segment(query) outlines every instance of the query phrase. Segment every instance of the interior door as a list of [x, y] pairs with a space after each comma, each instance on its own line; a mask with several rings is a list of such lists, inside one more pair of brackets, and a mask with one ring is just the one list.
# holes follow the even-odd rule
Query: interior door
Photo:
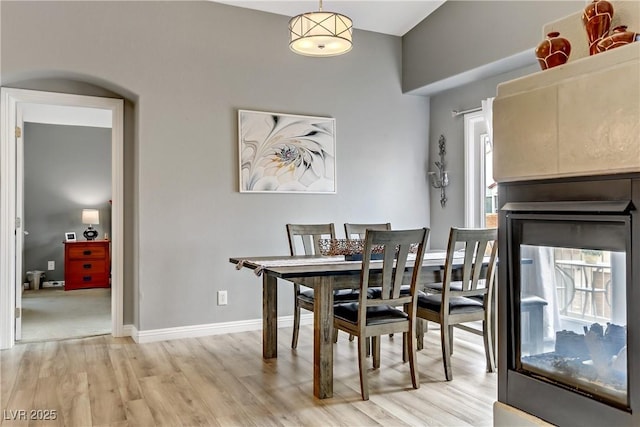
[[16, 181], [15, 179], [16, 186], [15, 190], [16, 200], [15, 253], [15, 304], [16, 308], [15, 331], [15, 340], [18, 341], [22, 339], [22, 293], [24, 289], [23, 282], [24, 277], [23, 270], [23, 260], [24, 220], [24, 185], [24, 134], [23, 112], [20, 104], [17, 104], [16, 113]]

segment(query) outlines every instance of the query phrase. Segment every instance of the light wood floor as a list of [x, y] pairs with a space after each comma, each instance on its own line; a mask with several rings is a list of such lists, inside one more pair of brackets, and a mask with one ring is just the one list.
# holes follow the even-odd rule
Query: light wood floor
[[[481, 337], [457, 330], [453, 358], [453, 381], [445, 382], [440, 353], [439, 330], [432, 330], [426, 335], [425, 348], [418, 355], [421, 388], [415, 391], [411, 386], [408, 364], [401, 363], [401, 336], [382, 338], [381, 369], [369, 371], [371, 398], [366, 403], [360, 399], [356, 342], [350, 343], [342, 333], [335, 349], [334, 398], [322, 400], [313, 398], [312, 369], [312, 331], [310, 326], [302, 326], [298, 350], [290, 350], [291, 328], [279, 329], [278, 360], [263, 361], [261, 355], [261, 332], [249, 332], [135, 345], [130, 339], [115, 339], [108, 336], [53, 342], [21, 344], [10, 350], [0, 352], [2, 425], [131, 426], [196, 426], [366, 426], [371, 425], [492, 426], [492, 405], [496, 398], [496, 374], [485, 374]], [[56, 421], [12, 421], [18, 410], [25, 410], [27, 418], [55, 411]]]

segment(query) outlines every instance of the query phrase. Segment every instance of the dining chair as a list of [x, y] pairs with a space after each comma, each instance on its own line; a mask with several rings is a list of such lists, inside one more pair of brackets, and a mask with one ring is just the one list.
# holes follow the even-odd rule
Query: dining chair
[[[300, 255], [320, 255], [320, 240], [324, 238], [336, 239], [335, 226], [332, 222], [327, 224], [287, 224], [286, 226], [291, 256]], [[291, 346], [294, 350], [297, 346], [299, 333], [301, 309], [313, 311], [314, 305], [314, 293], [313, 289], [305, 288], [294, 282], [294, 320], [292, 342]], [[358, 299], [358, 294], [356, 290], [346, 289], [334, 291], [334, 302], [343, 301], [354, 301]]]
[[[391, 230], [391, 223], [373, 223], [365, 224], [345, 223], [344, 226], [345, 231], [345, 235], [348, 240], [352, 240], [357, 239], [364, 240], [367, 230]], [[367, 340], [367, 356], [370, 355], [370, 351], [369, 340]], [[350, 336], [350, 340], [353, 341], [353, 336]], [[392, 337], [393, 333], [388, 335]]]
[[[453, 351], [453, 326], [483, 336], [487, 372], [494, 372], [495, 366], [492, 320], [494, 305], [493, 290], [497, 257], [497, 229], [466, 229], [453, 227], [450, 232], [440, 293], [429, 292], [418, 297], [416, 317], [440, 324], [441, 342], [444, 370], [447, 382], [452, 379], [451, 355]], [[455, 250], [461, 243], [464, 247], [460, 253], [463, 257], [462, 267], [453, 269]], [[482, 321], [482, 329], [477, 329], [464, 323]], [[454, 273], [461, 281], [453, 277]], [[423, 339], [419, 335], [418, 340]]]
[[[366, 232], [359, 289], [359, 300], [355, 302], [338, 303], [334, 305], [334, 327], [358, 337], [358, 356], [362, 400], [369, 400], [369, 392], [366, 365], [366, 342], [368, 338], [372, 339], [374, 370], [380, 366], [380, 335], [402, 332], [408, 342], [408, 356], [413, 388], [420, 388], [416, 366], [416, 341], [415, 332], [416, 308], [418, 291], [417, 287], [423, 259], [424, 250], [429, 232], [427, 228], [411, 230], [400, 230], [394, 231], [370, 230]], [[418, 245], [415, 260], [410, 262], [412, 267], [408, 293], [401, 294], [401, 288], [406, 278], [405, 273], [411, 245]], [[372, 256], [374, 250], [383, 252], [382, 269], [372, 268]], [[381, 291], [372, 296], [368, 291], [371, 285], [380, 287]]]
[[364, 240], [366, 232], [367, 229], [374, 230], [391, 230], [391, 223], [381, 223], [363, 224], [345, 223], [344, 226], [345, 231], [345, 235], [347, 239], [352, 239], [354, 238]]

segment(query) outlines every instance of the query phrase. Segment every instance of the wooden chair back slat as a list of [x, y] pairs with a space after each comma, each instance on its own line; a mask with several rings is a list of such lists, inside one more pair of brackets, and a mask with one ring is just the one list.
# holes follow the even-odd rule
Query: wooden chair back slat
[[[328, 224], [288, 224], [286, 225], [289, 242], [290, 252], [292, 256], [299, 255], [320, 255], [320, 239], [326, 238], [329, 239], [336, 239], [335, 226], [332, 222]], [[304, 253], [298, 253], [296, 242], [296, 237], [301, 238]]]
[[[447, 250], [447, 262], [443, 279], [443, 288], [450, 288], [450, 284], [453, 280], [452, 271], [453, 259], [455, 255], [455, 249], [461, 242], [464, 246], [463, 264], [461, 274], [461, 291], [456, 291], [449, 289], [448, 295], [442, 295], [448, 300], [450, 296], [469, 296], [486, 295], [490, 290], [487, 282], [489, 277], [493, 280], [495, 263], [497, 256], [497, 245], [491, 243], [497, 239], [497, 229], [466, 229], [453, 227], [450, 232], [449, 244]], [[487, 248], [490, 248], [488, 264], [484, 262], [487, 255]], [[480, 282], [484, 286], [479, 286]]]
[[350, 223], [345, 223], [344, 226], [346, 239], [353, 240], [355, 235], [357, 239], [364, 240], [365, 238], [366, 232], [368, 229], [373, 230], [391, 230], [391, 224], [389, 223], [358, 224]]
[[[415, 265], [421, 265], [424, 254], [424, 248], [429, 232], [427, 228], [414, 230], [391, 231], [383, 230], [367, 230], [365, 238], [365, 247], [363, 255], [363, 268], [361, 278], [361, 302], [365, 305], [374, 305], [379, 303], [367, 297], [367, 291], [369, 287], [371, 258], [374, 248], [383, 247], [383, 261], [382, 272], [379, 285], [381, 289], [380, 299], [387, 305], [402, 305], [405, 298], [400, 296], [401, 289], [405, 276], [405, 269], [412, 244], [418, 244], [414, 269], [416, 270]], [[421, 268], [419, 268], [413, 274], [419, 274]], [[423, 237], [425, 244], [421, 243]]]

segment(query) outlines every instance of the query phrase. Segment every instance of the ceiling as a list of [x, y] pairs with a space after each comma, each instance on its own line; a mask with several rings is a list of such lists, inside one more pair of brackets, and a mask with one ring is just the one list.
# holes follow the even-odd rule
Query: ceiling
[[[398, 36], [402, 36], [443, 4], [447, 0], [323, 0], [323, 10], [343, 14], [352, 19], [354, 28]], [[293, 17], [301, 13], [317, 11], [319, 7], [319, 0], [282, 0], [278, 1], [262, 0], [210, 0], [220, 3]]]

